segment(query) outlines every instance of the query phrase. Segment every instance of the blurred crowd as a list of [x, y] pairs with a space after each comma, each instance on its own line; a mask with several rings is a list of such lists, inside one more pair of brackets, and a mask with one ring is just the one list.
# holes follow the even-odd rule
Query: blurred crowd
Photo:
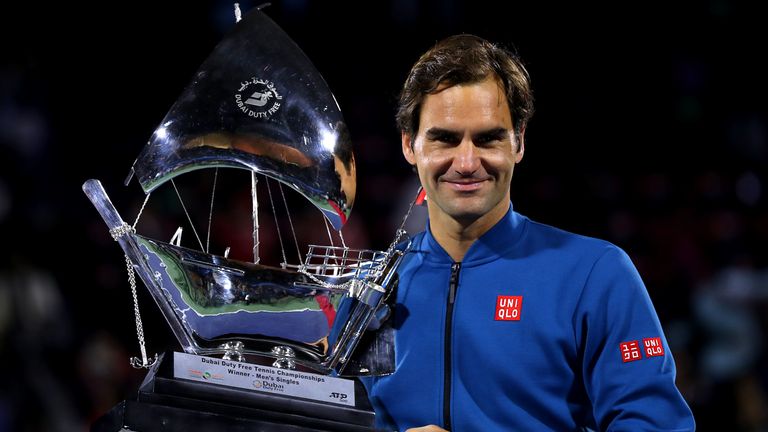
[[[729, 1], [677, 5], [658, 17], [656, 11], [614, 10], [610, 23], [593, 18], [598, 6], [562, 10], [574, 20], [531, 6], [509, 7], [507, 20], [462, 1], [385, 2], [357, 18], [351, 5], [311, 5], [306, 1], [275, 2], [271, 14], [314, 61], [338, 99], [352, 133], [358, 167], [358, 200], [343, 234], [347, 246], [380, 249], [387, 247], [417, 187], [417, 178], [402, 159], [392, 117], [396, 91], [415, 55], [446, 33], [472, 31], [493, 40], [516, 44], [529, 64], [538, 106], [526, 136], [526, 157], [513, 179], [512, 196], [515, 209], [535, 220], [613, 242], [626, 250], [640, 271], [661, 320], [678, 367], [678, 385], [695, 414], [700, 430], [768, 431], [768, 191], [768, 122], [766, 68], [755, 63], [761, 7]], [[102, 178], [117, 207], [133, 220], [143, 198], [135, 182], [125, 189], [121, 184], [135, 156], [187, 80], [230, 24], [231, 3], [209, 2], [193, 11], [181, 4], [125, 8], [113, 22], [86, 22], [84, 16], [38, 16], [53, 32], [45, 43], [33, 38], [33, 29], [11, 26], [12, 12], [2, 18], [4, 52], [0, 65], [0, 289], [0, 431], [80, 431], [138, 388], [145, 372], [130, 368], [128, 358], [138, 353], [130, 291], [122, 254], [79, 187], [86, 178]], [[223, 201], [226, 223], [213, 227], [242, 259], [250, 248], [247, 217], [251, 206], [246, 191], [234, 191]], [[150, 353], [178, 346], [159, 312], [140, 283], [139, 299]], [[150, 235], [171, 236], [174, 227], [162, 225], [166, 202], [175, 198], [161, 193], [138, 227]], [[325, 229], [317, 213], [293, 215], [301, 243], [324, 242]], [[387, 39], [355, 53], [345, 43], [350, 34]], [[119, 33], [133, 34], [145, 19], [149, 41], [117, 42]], [[578, 36], [555, 43], [543, 40], [552, 25]], [[201, 183], [180, 184], [187, 196], [205, 196], [211, 192]], [[407, 227], [412, 233], [424, 227], [425, 209], [416, 209]], [[100, 36], [117, 45], [96, 49], [92, 39]], [[264, 234], [265, 254], [276, 251], [274, 238]], [[81, 25], [87, 36], [67, 35], [69, 25]], [[617, 38], [624, 48], [617, 48], [605, 38]], [[634, 32], [643, 30], [645, 39], [637, 42]], [[594, 33], [575, 33], [590, 25]]]

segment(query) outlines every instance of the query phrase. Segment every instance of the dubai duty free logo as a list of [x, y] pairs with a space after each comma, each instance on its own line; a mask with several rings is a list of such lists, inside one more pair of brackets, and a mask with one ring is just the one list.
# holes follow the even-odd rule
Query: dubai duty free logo
[[283, 96], [279, 94], [273, 82], [263, 79], [258, 78], [254, 76], [245, 81], [241, 82], [239, 88], [234, 96], [235, 102], [238, 109], [250, 117], [260, 119], [268, 119], [280, 109]]

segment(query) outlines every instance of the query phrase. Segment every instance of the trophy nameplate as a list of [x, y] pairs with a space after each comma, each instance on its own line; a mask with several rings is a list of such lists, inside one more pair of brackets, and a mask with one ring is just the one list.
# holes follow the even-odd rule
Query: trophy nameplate
[[354, 380], [347, 379], [302, 372], [294, 370], [278, 368], [251, 363], [174, 352], [174, 367], [173, 376], [176, 378], [263, 392], [273, 394], [297, 397], [346, 406], [355, 406]]
[[[228, 374], [226, 366], [205, 363], [201, 360], [222, 360], [175, 352], [166, 352], [150, 370], [135, 397], [124, 400], [96, 422], [92, 428], [92, 432], [137, 431], [150, 431], [161, 430], [171, 432], [195, 430], [320, 431], [346, 431], [353, 432], [374, 431], [375, 416], [361, 384], [356, 380], [282, 369], [252, 363], [221, 361], [247, 371], [252, 377]], [[272, 382], [271, 389], [253, 387], [255, 380]], [[240, 377], [233, 380], [219, 379], [219, 373]], [[196, 365], [203, 366], [197, 378]], [[322, 378], [326, 383], [317, 384]], [[252, 387], [248, 389], [248, 379]]]

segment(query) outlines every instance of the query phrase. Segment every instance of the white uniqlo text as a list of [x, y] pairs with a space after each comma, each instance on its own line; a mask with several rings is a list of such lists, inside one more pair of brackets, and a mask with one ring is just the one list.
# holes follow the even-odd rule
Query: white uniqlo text
[[664, 349], [660, 337], [656, 337], [652, 338], [644, 338], [643, 343], [646, 357], [663, 356], [664, 354]]
[[495, 317], [495, 320], [513, 320], [515, 321], [520, 320], [520, 316], [522, 304], [522, 296], [498, 296], [497, 301]]

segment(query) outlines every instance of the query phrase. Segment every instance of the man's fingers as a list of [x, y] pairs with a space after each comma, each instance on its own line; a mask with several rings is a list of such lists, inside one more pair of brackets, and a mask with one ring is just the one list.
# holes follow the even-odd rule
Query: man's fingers
[[407, 429], [406, 432], [449, 432], [444, 429], [438, 426], [434, 425], [429, 425], [421, 427]]

